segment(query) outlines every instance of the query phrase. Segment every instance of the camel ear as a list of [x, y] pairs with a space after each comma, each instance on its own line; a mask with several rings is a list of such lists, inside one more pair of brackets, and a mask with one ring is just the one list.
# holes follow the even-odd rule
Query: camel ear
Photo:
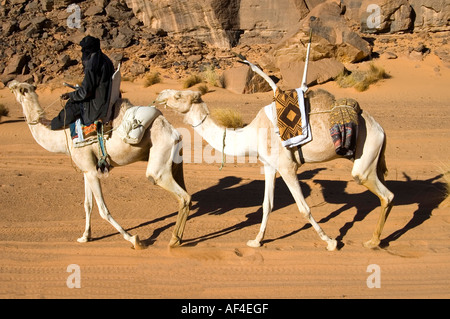
[[20, 92], [23, 96], [24, 95], [29, 92], [27, 88], [22, 87], [20, 88]]
[[16, 89], [18, 84], [19, 84], [19, 82], [15, 80], [11, 81], [8, 84], [8, 88], [10, 88], [12, 90]]
[[197, 91], [198, 92], [194, 92], [194, 95], [193, 93], [191, 103], [201, 103], [202, 101], [201, 97], [202, 95], [201, 93]]

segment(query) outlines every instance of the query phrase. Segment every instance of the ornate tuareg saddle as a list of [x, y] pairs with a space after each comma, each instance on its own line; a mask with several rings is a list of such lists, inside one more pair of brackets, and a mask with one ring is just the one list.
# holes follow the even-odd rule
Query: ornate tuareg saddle
[[300, 111], [299, 104], [299, 100], [298, 92], [294, 90], [283, 91], [278, 88], [274, 96], [274, 100], [276, 107], [277, 121], [279, 132], [280, 138], [284, 141], [288, 140], [303, 133], [302, 128], [302, 115]]

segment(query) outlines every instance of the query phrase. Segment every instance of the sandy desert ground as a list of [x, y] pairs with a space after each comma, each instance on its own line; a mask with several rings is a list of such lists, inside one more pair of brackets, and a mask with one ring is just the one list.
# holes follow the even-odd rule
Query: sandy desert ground
[[[441, 174], [450, 169], [450, 69], [431, 53], [421, 62], [402, 57], [392, 60], [380, 58], [377, 62], [393, 77], [373, 85], [367, 92], [339, 88], [333, 81], [320, 86], [339, 97], [353, 97], [384, 126], [388, 139], [386, 155], [389, 171], [386, 184], [395, 194], [395, 203], [382, 235], [382, 247], [374, 250], [365, 249], [361, 244], [370, 238], [379, 214], [379, 200], [353, 180], [350, 174], [352, 162], [345, 160], [302, 166], [298, 174], [304, 194], [315, 218], [329, 235], [340, 240], [340, 250], [329, 252], [310, 226], [300, 215], [282, 179], [277, 177], [274, 211], [270, 217], [263, 247], [255, 249], [245, 246], [257, 234], [261, 220], [264, 180], [259, 163], [229, 163], [220, 171], [220, 163], [185, 163], [186, 186], [194, 201], [186, 227], [183, 247], [168, 249], [168, 242], [176, 219], [177, 203], [169, 193], [149, 183], [145, 177], [145, 162], [117, 168], [102, 182], [107, 205], [115, 219], [132, 234], [138, 234], [149, 246], [144, 250], [134, 250], [95, 210], [93, 216], [93, 241], [83, 244], [77, 242], [85, 226], [83, 175], [75, 170], [67, 156], [47, 152], [34, 141], [24, 120], [20, 106], [6, 87], [0, 90], [0, 102], [9, 108], [11, 116], [2, 118], [0, 129], [0, 298], [333, 298], [450, 298], [450, 207], [444, 203], [445, 185]], [[239, 96], [223, 89], [213, 87], [204, 98], [210, 109], [228, 107], [239, 110], [247, 123], [272, 99], [271, 92]], [[181, 88], [181, 82], [166, 79], [161, 83], [144, 89], [142, 82], [122, 82], [123, 94], [136, 105], [147, 105], [165, 88]], [[49, 119], [56, 115], [60, 107], [59, 102], [52, 104], [65, 89], [40, 86], [37, 92]], [[193, 132], [173, 110], [163, 109], [163, 113], [176, 128], [183, 128], [193, 136]], [[72, 273], [68, 265], [79, 265], [81, 288], [68, 288]], [[380, 289], [367, 286], [374, 274], [369, 265], [378, 265]]]

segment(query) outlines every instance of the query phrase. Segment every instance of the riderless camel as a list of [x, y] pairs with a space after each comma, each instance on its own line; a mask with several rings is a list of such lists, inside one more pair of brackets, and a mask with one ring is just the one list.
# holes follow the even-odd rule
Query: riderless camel
[[[328, 161], [339, 157], [336, 153], [329, 130], [329, 110], [334, 98], [331, 94], [323, 90], [307, 94], [311, 108], [310, 123], [313, 139], [308, 143], [301, 146], [302, 157], [296, 148], [290, 149], [282, 146], [280, 137], [275, 133], [274, 126], [263, 108], [250, 124], [241, 129], [236, 130], [228, 129], [218, 124], [211, 118], [207, 105], [202, 101], [200, 92], [190, 91], [164, 90], [158, 95], [157, 102], [165, 104], [171, 108], [184, 115], [184, 121], [191, 126], [215, 149], [228, 155], [237, 156], [256, 156], [264, 164], [265, 180], [265, 189], [263, 205], [263, 217], [259, 232], [254, 240], [249, 240], [246, 244], [252, 247], [259, 247], [264, 236], [269, 214], [273, 208], [275, 178], [277, 170], [290, 190], [301, 214], [306, 217], [322, 240], [326, 241], [328, 250], [334, 250], [337, 245], [336, 239], [329, 238], [313, 217], [302, 193], [296, 172], [303, 162], [310, 163], [319, 163]], [[392, 206], [393, 194], [385, 187], [384, 176], [387, 172], [384, 153], [386, 142], [385, 134], [382, 128], [368, 112], [364, 111], [358, 117], [359, 122], [356, 147], [353, 168], [351, 173], [355, 180], [366, 187], [373, 193], [379, 197], [381, 204], [381, 213], [371, 240], [364, 243], [365, 247], [372, 248], [379, 246], [381, 233]]]

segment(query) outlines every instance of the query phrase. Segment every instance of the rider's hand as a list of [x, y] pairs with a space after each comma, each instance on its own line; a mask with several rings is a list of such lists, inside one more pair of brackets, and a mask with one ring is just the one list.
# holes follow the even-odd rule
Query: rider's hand
[[63, 100], [68, 100], [70, 97], [69, 93], [64, 93], [59, 97]]

